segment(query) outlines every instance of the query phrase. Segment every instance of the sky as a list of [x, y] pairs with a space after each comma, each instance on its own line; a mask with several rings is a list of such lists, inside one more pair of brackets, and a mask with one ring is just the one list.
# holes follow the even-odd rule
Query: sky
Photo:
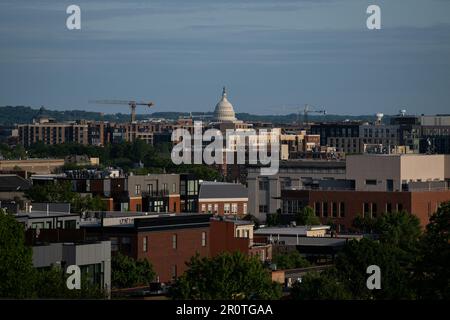
[[[450, 113], [450, 0], [166, 0], [32, 0], [0, 0], [0, 105], [22, 105], [60, 110], [75, 109], [112, 113], [129, 111], [123, 106], [96, 105], [88, 102], [97, 99], [125, 99], [148, 100], [155, 102], [154, 111], [213, 111], [225, 84], [236, 112], [259, 114], [286, 114], [294, 112], [306, 103], [334, 114], [394, 114], [405, 108], [409, 114]], [[66, 25], [66, 9], [71, 3], [81, 7], [81, 30], [67, 30]], [[366, 26], [367, 8], [371, 3], [381, 7], [381, 30], [368, 30]], [[141, 108], [138, 113], [150, 113]]]

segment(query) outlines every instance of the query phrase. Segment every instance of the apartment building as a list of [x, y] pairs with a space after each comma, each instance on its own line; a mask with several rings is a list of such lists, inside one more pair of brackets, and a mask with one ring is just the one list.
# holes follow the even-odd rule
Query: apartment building
[[243, 185], [235, 183], [213, 182], [203, 182], [200, 184], [199, 199], [198, 198], [200, 212], [223, 216], [232, 215], [242, 217], [248, 213], [248, 207], [247, 209], [248, 201], [247, 188]]
[[49, 145], [60, 144], [69, 142], [87, 145], [89, 143], [88, 136], [89, 131], [88, 129], [88, 125], [75, 122], [69, 122], [59, 123], [51, 119], [42, 116], [38, 121], [31, 124], [22, 124], [18, 125], [19, 143], [26, 147], [28, 147], [38, 142], [42, 142]]

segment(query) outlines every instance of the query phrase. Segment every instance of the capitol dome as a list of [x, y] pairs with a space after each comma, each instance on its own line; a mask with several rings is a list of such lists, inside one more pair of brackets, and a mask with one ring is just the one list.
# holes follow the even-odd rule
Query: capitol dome
[[237, 120], [235, 116], [235, 113], [232, 105], [227, 99], [226, 87], [223, 88], [222, 98], [217, 104], [214, 111], [214, 121], [221, 122], [233, 122]]

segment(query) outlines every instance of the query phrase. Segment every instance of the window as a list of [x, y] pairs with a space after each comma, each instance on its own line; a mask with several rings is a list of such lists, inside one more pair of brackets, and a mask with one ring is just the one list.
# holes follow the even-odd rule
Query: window
[[269, 181], [267, 180], [261, 180], [263, 181], [259, 181], [259, 190], [268, 190], [269, 188]]
[[320, 202], [315, 202], [315, 215], [318, 217], [320, 217], [321, 210], [321, 206]]
[[214, 213], [216, 213], [217, 215], [218, 211], [218, 204], [216, 204], [218, 203], [214, 204]]
[[176, 191], [176, 185], [174, 182], [172, 185], [172, 193], [174, 193], [175, 195]]
[[386, 182], [386, 190], [390, 192], [393, 191], [393, 180], [391, 179], [387, 179]]
[[247, 203], [244, 203], [243, 206], [243, 214], [247, 214]]
[[387, 203], [386, 206], [386, 212], [388, 213], [392, 212], [392, 203]]
[[118, 242], [118, 238], [116, 237], [110, 237], [111, 245], [111, 251], [114, 252], [118, 251], [119, 249]]
[[142, 210], [142, 204], [136, 204], [136, 210], [137, 212], [141, 212]]
[[230, 212], [230, 205], [229, 203], [225, 203], [224, 206], [224, 214], [229, 214]]
[[141, 191], [141, 185], [135, 185], [135, 195], [139, 195]]
[[204, 213], [206, 212], [206, 204], [202, 204], [201, 207], [201, 212]]
[[403, 206], [400, 202], [398, 205], [397, 203], [397, 211], [399, 212], [403, 211]]
[[177, 235], [175, 234], [173, 234], [172, 239], [172, 247], [173, 249], [177, 249]]
[[267, 207], [266, 205], [260, 205], [259, 208], [259, 212], [266, 213], [268, 212]]
[[202, 247], [205, 247], [206, 245], [206, 240], [207, 242], [206, 237], [206, 232], [202, 232]]
[[176, 278], [177, 276], [177, 265], [172, 265], [171, 269], [172, 277], [172, 278]]
[[231, 208], [231, 213], [233, 214], [237, 214], [238, 210], [238, 206], [237, 203], [232, 203]]
[[377, 215], [377, 205], [376, 203], [372, 203], [372, 216], [374, 219]]
[[147, 252], [148, 250], [148, 238], [149, 237], [145, 236], [143, 238], [143, 252]]
[[44, 225], [43, 222], [38, 222], [40, 223], [32, 223], [32, 229], [43, 229]]
[[168, 193], [168, 187], [167, 183], [163, 183], [163, 193], [166, 194]]
[[337, 217], [338, 215], [338, 209], [337, 204], [338, 203], [334, 202], [332, 204], [332, 217]]
[[373, 179], [367, 179], [365, 183], [367, 184], [365, 185], [377, 185], [377, 181]]
[[208, 207], [208, 213], [212, 213], [212, 204], [208, 204], [207, 209]]
[[323, 204], [323, 217], [328, 217], [328, 204], [329, 203], [325, 202]]
[[344, 202], [340, 202], [339, 215], [341, 218], [345, 217], [345, 204]]
[[363, 208], [363, 213], [364, 215], [362, 216], [367, 216], [365, 215], [370, 213], [370, 210], [369, 203], [364, 203]]
[[154, 194], [153, 193], [153, 185], [152, 184], [148, 184], [147, 186], [147, 190], [150, 195]]
[[131, 241], [130, 237], [122, 237], [121, 241], [122, 245], [121, 247], [122, 251], [127, 252], [131, 252]]
[[65, 221], [64, 222], [64, 229], [76, 229], [76, 220], [67, 220]]

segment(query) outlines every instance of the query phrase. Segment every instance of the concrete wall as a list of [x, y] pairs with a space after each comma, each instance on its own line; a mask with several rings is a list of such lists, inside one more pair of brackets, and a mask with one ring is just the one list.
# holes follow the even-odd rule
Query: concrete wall
[[[355, 188], [359, 191], [387, 191], [387, 179], [393, 180], [393, 191], [401, 191], [402, 182], [416, 181], [420, 180], [423, 181], [444, 180], [446, 173], [450, 170], [445, 167], [445, 163], [450, 163], [445, 155], [431, 155], [406, 154], [402, 155], [351, 155], [346, 158], [347, 167], [346, 174], [346, 178], [350, 180], [355, 180]], [[376, 180], [376, 185], [366, 184], [366, 180]]]

